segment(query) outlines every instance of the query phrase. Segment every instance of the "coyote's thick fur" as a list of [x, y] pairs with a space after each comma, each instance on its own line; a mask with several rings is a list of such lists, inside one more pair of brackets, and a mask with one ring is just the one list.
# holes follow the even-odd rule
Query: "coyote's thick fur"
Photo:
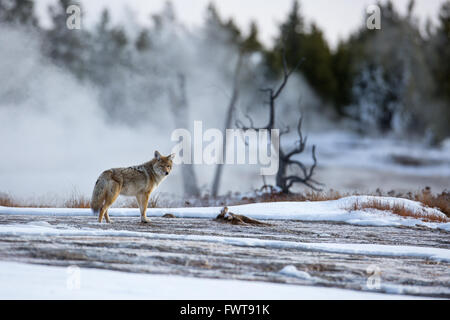
[[124, 168], [115, 168], [104, 171], [99, 177], [96, 182], [92, 196], [91, 203], [91, 208], [98, 217], [98, 221], [102, 222], [103, 216], [108, 224], [110, 220], [108, 213], [108, 209], [117, 198], [119, 194], [129, 196], [135, 196], [139, 205], [141, 216], [141, 221], [146, 223], [151, 221], [146, 217], [146, 212], [150, 195], [153, 190], [165, 179], [172, 169], [172, 161], [174, 154], [165, 157], [155, 150], [155, 158], [150, 161], [140, 165]]

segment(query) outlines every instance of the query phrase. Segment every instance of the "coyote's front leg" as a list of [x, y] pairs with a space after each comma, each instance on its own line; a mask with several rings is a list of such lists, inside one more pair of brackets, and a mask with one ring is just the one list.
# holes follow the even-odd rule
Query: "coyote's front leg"
[[148, 204], [150, 193], [146, 193], [142, 194], [139, 194], [136, 196], [140, 210], [141, 216], [141, 222], [145, 223], [149, 223], [150, 221], [151, 220], [146, 217], [146, 212]]

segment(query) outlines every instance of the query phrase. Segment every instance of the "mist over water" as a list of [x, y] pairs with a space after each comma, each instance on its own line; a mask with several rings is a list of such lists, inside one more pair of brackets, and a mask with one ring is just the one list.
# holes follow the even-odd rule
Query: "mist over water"
[[[226, 109], [230, 99], [233, 73], [237, 58], [237, 51], [206, 41], [201, 29], [193, 36], [176, 31], [161, 34], [159, 41], [159, 55], [135, 59], [143, 70], [156, 70], [152, 72], [133, 73], [117, 72], [117, 78], [109, 79], [112, 84], [107, 90], [117, 89], [122, 98], [123, 107], [111, 110], [106, 108], [100, 88], [92, 83], [75, 78], [70, 72], [51, 63], [41, 52], [42, 44], [36, 34], [2, 26], [0, 33], [0, 73], [2, 85], [0, 89], [0, 135], [2, 139], [0, 162], [0, 191], [21, 197], [66, 197], [74, 192], [89, 196], [98, 175], [107, 168], [135, 165], [152, 159], [155, 150], [168, 155], [176, 142], [170, 141], [171, 132], [176, 128], [167, 93], [168, 88], [176, 86], [176, 75], [181, 72], [185, 75], [187, 97], [189, 112], [187, 123], [192, 127], [194, 119], [203, 121], [203, 128], [218, 128], [222, 130]], [[234, 165], [225, 167], [221, 192], [234, 191], [248, 191], [262, 184], [258, 166]], [[303, 101], [314, 100], [314, 95], [306, 86], [303, 80], [298, 77], [292, 80], [282, 99], [282, 108], [292, 111], [297, 119], [299, 96], [303, 93]], [[243, 74], [255, 78], [255, 86], [241, 89], [238, 107], [246, 111], [258, 110], [264, 97], [257, 91], [262, 82], [250, 67]], [[158, 191], [181, 195], [182, 187], [180, 169], [175, 167], [170, 177], [159, 187]], [[200, 187], [205, 191], [210, 189], [215, 165], [195, 165]], [[266, 113], [256, 112], [255, 117], [257, 124], [266, 122]], [[151, 93], [154, 87], [161, 88], [161, 92]], [[209, 51], [199, 46], [209, 45]]]
[[0, 130], [2, 138], [2, 154], [0, 158], [1, 176], [1, 190], [22, 196], [52, 193], [60, 195], [68, 194], [76, 189], [85, 194], [89, 193], [97, 176], [103, 169], [145, 161], [152, 157], [155, 148], [167, 153], [168, 146], [164, 147], [162, 141], [158, 136], [158, 122], [145, 126], [130, 127], [109, 122], [104, 111], [98, 106], [96, 89], [82, 84], [67, 72], [53, 66], [39, 53], [39, 44], [32, 35], [27, 35], [19, 31], [2, 29], [0, 33], [0, 43], [7, 44], [0, 47], [0, 74], [4, 77], [1, 95], [3, 99], [0, 108]]
[[[13, 197], [63, 199], [75, 193], [89, 197], [98, 175], [108, 168], [131, 166], [151, 160], [156, 149], [166, 156], [178, 142], [171, 141], [171, 132], [181, 126], [193, 132], [194, 121], [202, 121], [203, 132], [210, 128], [222, 130], [233, 89], [233, 81], [239, 54], [238, 48], [229, 41], [230, 34], [212, 23], [188, 30], [174, 18], [170, 10], [161, 13], [150, 34], [149, 50], [137, 50], [133, 47], [142, 30], [134, 23], [124, 26], [128, 42], [121, 50], [110, 50], [112, 41], [108, 36], [115, 26], [107, 25], [103, 31], [91, 30], [90, 38], [85, 39], [89, 48], [88, 53], [80, 51], [81, 59], [88, 68], [86, 77], [77, 77], [70, 60], [59, 65], [50, 59], [49, 48], [53, 43], [44, 37], [45, 32], [4, 24], [0, 24], [0, 193], [10, 193]], [[417, 142], [413, 143], [392, 139], [387, 134], [368, 138], [351, 131], [350, 121], [334, 118], [331, 110], [308, 84], [301, 71], [292, 75], [277, 102], [276, 121], [278, 128], [291, 127], [291, 133], [282, 137], [281, 144], [287, 148], [295, 146], [297, 138], [295, 129], [300, 113], [304, 116], [303, 133], [308, 136], [308, 147], [297, 159], [308, 165], [312, 164], [311, 145], [317, 144], [317, 180], [325, 184], [325, 189], [372, 191], [379, 187], [407, 190], [415, 190], [428, 185], [438, 192], [448, 187], [450, 146], [432, 149]], [[254, 120], [255, 127], [264, 126], [268, 120], [267, 96], [260, 89], [269, 87], [276, 88], [279, 82], [268, 78], [260, 51], [245, 56], [240, 72], [239, 97], [232, 125], [237, 118], [246, 123], [245, 114], [249, 113]], [[225, 165], [219, 194], [252, 191], [263, 184], [259, 165]], [[177, 197], [183, 194], [181, 168], [176, 166], [170, 175], [156, 191]], [[211, 190], [215, 165], [194, 165], [200, 190], [206, 194]], [[67, 40], [67, 47], [63, 41], [53, 48], [63, 53], [70, 49], [70, 36], [77, 35], [63, 26], [59, 40]], [[187, 114], [174, 114], [171, 94], [184, 98], [187, 106]], [[401, 163], [395, 163], [395, 159], [417, 162], [421, 167], [406, 167]], [[275, 177], [266, 177], [265, 183], [273, 184]], [[182, 77], [184, 88], [179, 86]], [[204, 140], [203, 148], [209, 144]]]

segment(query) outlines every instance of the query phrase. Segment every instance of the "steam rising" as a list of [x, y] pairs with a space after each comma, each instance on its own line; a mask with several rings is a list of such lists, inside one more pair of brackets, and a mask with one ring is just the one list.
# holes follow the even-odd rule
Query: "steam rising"
[[[228, 37], [217, 30], [202, 28], [190, 33], [175, 23], [163, 23], [157, 37], [152, 39], [153, 50], [138, 56], [132, 56], [128, 59], [133, 65], [133, 71], [108, 66], [109, 70], [99, 70], [109, 77], [107, 86], [100, 86], [88, 81], [80, 81], [65, 69], [56, 67], [41, 52], [42, 44], [36, 34], [3, 26], [0, 30], [0, 74], [2, 85], [0, 89], [0, 133], [2, 140], [0, 163], [0, 191], [23, 197], [36, 196], [67, 196], [75, 190], [89, 197], [97, 177], [103, 170], [113, 167], [129, 166], [150, 160], [155, 150], [167, 155], [176, 143], [169, 140], [171, 133], [175, 128], [175, 121], [170, 109], [167, 90], [174, 85], [177, 74], [182, 73], [186, 76], [186, 91], [189, 108], [189, 122], [192, 126], [194, 120], [202, 120], [204, 128], [222, 128], [232, 84], [232, 79], [237, 56], [237, 49], [226, 45], [221, 37]], [[256, 112], [255, 120], [266, 122], [266, 111], [260, 112], [263, 98], [258, 91], [264, 81], [259, 75], [258, 56], [249, 58], [243, 73], [253, 80], [242, 86], [239, 107], [242, 111]], [[283, 123], [288, 124], [298, 118], [300, 95], [304, 105], [313, 106], [317, 100], [301, 78], [292, 79], [285, 91], [281, 106], [287, 112]], [[258, 166], [226, 166], [221, 191], [246, 191], [261, 184]], [[181, 173], [175, 168], [171, 177], [162, 184], [158, 191], [181, 195]], [[195, 167], [200, 185], [204, 190], [208, 190], [212, 181], [214, 166], [200, 165]]]

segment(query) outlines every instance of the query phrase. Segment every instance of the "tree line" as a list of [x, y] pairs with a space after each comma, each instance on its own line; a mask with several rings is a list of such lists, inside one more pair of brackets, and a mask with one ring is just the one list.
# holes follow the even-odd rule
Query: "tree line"
[[[333, 112], [337, 120], [348, 119], [359, 132], [394, 133], [411, 136], [426, 137], [430, 143], [437, 143], [450, 135], [450, 0], [441, 5], [436, 24], [427, 23], [425, 30], [421, 29], [418, 19], [414, 16], [414, 0], [409, 2], [406, 14], [401, 15], [390, 0], [380, 4], [382, 26], [380, 30], [368, 30], [363, 18], [361, 26], [346, 39], [341, 40], [336, 48], [332, 49], [324, 36], [323, 30], [316, 23], [306, 23], [299, 0], [294, 0], [289, 12], [278, 28], [278, 32], [273, 45], [265, 45], [259, 40], [257, 23], [251, 22], [248, 32], [243, 32], [231, 18], [225, 20], [211, 3], [207, 8], [204, 26], [206, 40], [201, 50], [206, 50], [211, 42], [220, 43], [219, 49], [233, 48], [243, 55], [259, 57], [257, 65], [267, 79], [280, 79], [283, 74], [283, 53], [289, 70], [302, 58], [305, 62], [295, 72], [303, 75], [322, 101], [323, 108]], [[0, 0], [0, 24], [37, 30], [43, 40], [42, 51], [55, 64], [68, 70], [80, 80], [93, 83], [105, 90], [100, 90], [100, 100], [113, 116], [117, 114], [127, 122], [127, 115], [120, 113], [131, 93], [123, 94], [124, 70], [136, 74], [138, 80], [131, 94], [133, 102], [127, 112], [135, 117], [145, 112], [145, 108], [138, 108], [139, 102], [163, 94], [159, 83], [147, 84], [145, 72], [164, 73], [160, 61], [152, 62], [144, 58], [161, 48], [161, 34], [167, 24], [179, 24], [169, 1], [162, 13], [152, 15], [152, 27], [143, 27], [135, 34], [128, 34], [125, 26], [112, 24], [109, 12], [105, 9], [92, 29], [83, 28], [74, 32], [66, 27], [66, 8], [75, 1], [61, 0], [48, 8], [51, 22], [51, 28], [42, 28], [35, 13], [33, 0]], [[243, 78], [240, 82], [242, 86], [248, 85], [252, 78]], [[146, 90], [138, 90], [140, 86], [145, 86]]]

